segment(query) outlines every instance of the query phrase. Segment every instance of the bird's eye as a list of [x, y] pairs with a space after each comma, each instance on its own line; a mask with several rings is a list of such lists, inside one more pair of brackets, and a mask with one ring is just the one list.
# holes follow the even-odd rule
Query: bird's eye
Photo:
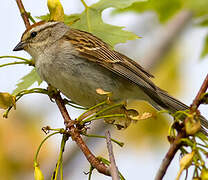
[[31, 35], [32, 39], [33, 38], [37, 35], [37, 32], [32, 32]]

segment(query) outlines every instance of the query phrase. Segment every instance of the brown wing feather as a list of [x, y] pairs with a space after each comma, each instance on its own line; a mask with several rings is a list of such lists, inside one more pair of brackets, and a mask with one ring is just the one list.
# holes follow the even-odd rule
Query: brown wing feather
[[100, 39], [96, 37], [89, 33], [74, 29], [70, 29], [70, 31], [63, 37], [70, 41], [79, 52], [79, 55], [84, 58], [86, 58], [91, 61], [99, 63], [100, 65], [121, 76], [135, 83], [144, 88], [146, 88], [155, 91], [157, 88], [154, 84], [149, 78], [154, 76], [152, 75], [146, 71], [138, 64], [134, 61], [122, 54], [115, 51], [111, 49], [111, 47]]

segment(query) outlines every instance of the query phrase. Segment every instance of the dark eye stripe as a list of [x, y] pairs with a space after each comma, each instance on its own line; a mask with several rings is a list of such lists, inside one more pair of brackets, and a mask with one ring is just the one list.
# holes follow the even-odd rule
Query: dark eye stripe
[[31, 35], [32, 39], [33, 38], [37, 35], [37, 32], [32, 32]]

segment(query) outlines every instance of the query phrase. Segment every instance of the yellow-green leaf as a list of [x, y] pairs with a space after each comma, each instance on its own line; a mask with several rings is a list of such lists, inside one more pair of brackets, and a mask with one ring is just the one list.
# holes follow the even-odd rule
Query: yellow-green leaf
[[118, 0], [120, 1], [116, 0], [100, 0], [99, 2], [91, 6], [91, 7], [96, 8], [96, 9], [101, 11], [107, 8], [111, 7], [120, 9], [125, 8], [130, 6], [134, 3], [139, 2], [146, 2], [149, 0]]
[[108, 24], [103, 22], [102, 17], [102, 11], [107, 8], [113, 7], [114, 8], [129, 7], [132, 3], [137, 2], [142, 0], [118, 0], [120, 1], [114, 0], [101, 0], [97, 3], [92, 5], [93, 6], [86, 7], [85, 11], [80, 14], [79, 20], [78, 20], [72, 24], [72, 27], [78, 29], [89, 32], [95, 35], [112, 46], [113, 46], [119, 43], [123, 43], [127, 41], [128, 40], [133, 40], [137, 38], [139, 37], [133, 33], [123, 30], [123, 27], [116, 26]]
[[119, 43], [123, 43], [127, 41], [128, 40], [133, 40], [137, 38], [138, 38], [138, 36], [130, 32], [122, 30], [123, 28], [124, 27], [115, 26], [108, 24], [107, 24], [102, 21], [101, 14], [94, 9], [90, 8], [87, 12], [82, 13], [80, 17], [80, 20], [74, 23], [72, 26], [74, 28], [89, 32], [95, 35], [100, 38], [104, 41], [112, 46], [114, 46]]
[[170, 18], [177, 12], [182, 8], [183, 4], [181, 0], [159, 0], [161, 1], [155, 0], [147, 0], [149, 1], [137, 2], [126, 8], [122, 7], [120, 9], [116, 10], [115, 9], [115, 13], [121, 12], [132, 11], [142, 13], [146, 11], [151, 11], [156, 12], [160, 21], [163, 22], [167, 21]]
[[[103, 10], [104, 10], [111, 7], [116, 8], [125, 8], [132, 5], [134, 2], [146, 1], [144, 0], [101, 0], [96, 3], [90, 6], [87, 6], [84, 1], [83, 1], [85, 8], [85, 10], [80, 14], [65, 15], [61, 16], [64, 20], [65, 24], [69, 25], [74, 28], [89, 32], [95, 35], [112, 46], [112, 47], [117, 44], [119, 43], [123, 43], [129, 40], [133, 40], [137, 38], [138, 38], [138, 36], [131, 32], [129, 32], [125, 30], [123, 30], [123, 27], [111, 25], [103, 22], [102, 18], [102, 14]], [[51, 14], [49, 15], [40, 16], [39, 18], [43, 20], [57, 20], [57, 18], [54, 12], [57, 11], [61, 11], [56, 14], [61, 14], [59, 13], [63, 10], [58, 10], [58, 6], [62, 7], [59, 1], [57, 0], [48, 0], [48, 6]], [[58, 20], [60, 19], [59, 17]]]
[[185, 155], [181, 158], [180, 163], [180, 169], [177, 175], [177, 176], [176, 180], [180, 180], [179, 179], [184, 169], [187, 169], [191, 164], [195, 153], [193, 150], [192, 152]]
[[22, 78], [21, 79], [19, 83], [17, 84], [17, 88], [14, 90], [12, 94], [16, 94], [22, 90], [28, 89], [28, 88], [36, 82], [38, 82], [38, 86], [39, 85], [43, 82], [42, 81], [37, 73], [35, 67], [33, 70]]
[[122, 8], [122, 6], [119, 10], [115, 10], [116, 13], [121, 12], [132, 11], [141, 13], [142, 12], [148, 11], [152, 11], [156, 12], [161, 22], [164, 22], [168, 20], [174, 15], [180, 11], [183, 10], [187, 10], [192, 11], [195, 17], [199, 17], [206, 16], [208, 13], [208, 8], [207, 10], [208, 2], [207, 0], [167, 0], [159, 0], [161, 1], [155, 0], [147, 0], [149, 1], [141, 2], [137, 2], [126, 8]]
[[1, 108], [4, 109], [10, 108], [9, 107], [14, 105], [15, 107], [15, 96], [12, 95], [8, 93], [4, 92], [0, 92], [0, 110]]
[[[64, 23], [68, 25], [71, 25], [75, 22], [80, 19], [80, 14], [73, 14], [69, 16], [68, 15], [64, 15]], [[37, 16], [36, 18], [46, 21], [49, 21], [50, 19], [50, 14], [48, 14], [41, 16]]]
[[194, 156], [195, 152], [193, 150], [191, 153], [184, 155], [180, 161], [180, 167], [181, 169], [185, 169], [189, 167], [190, 166]]
[[47, 4], [48, 6], [48, 8], [50, 12], [50, 20], [57, 21], [64, 21], [64, 11], [62, 6], [59, 0], [48, 0]]

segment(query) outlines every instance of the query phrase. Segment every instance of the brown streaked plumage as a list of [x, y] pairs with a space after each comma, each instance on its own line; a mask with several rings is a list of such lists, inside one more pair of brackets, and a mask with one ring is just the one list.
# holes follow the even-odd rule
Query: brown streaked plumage
[[[154, 76], [146, 71], [136, 62], [122, 54], [114, 50], [107, 44], [95, 36], [89, 33], [71, 28], [61, 22], [40, 22], [33, 25], [27, 30], [23, 34], [21, 41], [14, 50], [26, 50], [34, 59], [37, 70], [42, 79], [53, 86], [59, 89], [69, 98], [81, 106], [90, 107], [103, 100], [104, 97], [96, 93], [96, 89], [100, 88], [105, 91], [112, 92], [115, 101], [123, 101], [131, 99], [146, 100], [154, 107], [159, 110], [162, 109], [166, 109], [173, 113], [179, 110], [189, 109], [187, 105], [172, 97], [155, 85], [150, 78]], [[208, 129], [208, 122], [204, 117], [200, 116], [202, 126]], [[33, 32], [37, 32], [33, 36], [32, 35]]]
[[132, 82], [137, 84], [146, 88], [149, 88], [153, 90], [156, 90], [156, 86], [154, 84], [149, 78], [154, 76], [149, 73], [142, 68], [139, 64], [127, 57], [111, 49], [109, 45], [108, 45], [100, 39], [96, 37], [89, 33], [74, 29], [69, 29], [71, 30], [62, 37], [65, 38], [71, 42], [73, 44], [77, 51], [79, 51], [80, 56], [87, 59], [100, 64], [102, 66], [132, 81]]

